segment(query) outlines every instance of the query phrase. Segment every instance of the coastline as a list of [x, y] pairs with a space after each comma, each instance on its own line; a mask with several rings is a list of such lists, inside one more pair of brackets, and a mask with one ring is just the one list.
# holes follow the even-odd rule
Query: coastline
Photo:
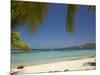
[[73, 71], [86, 70], [95, 70], [96, 69], [96, 65], [90, 65], [94, 63], [93, 62], [95, 63], [96, 61], [96, 57], [95, 56], [91, 56], [91, 57], [84, 58], [75, 60], [63, 61], [51, 63], [45, 64], [35, 65], [31, 66], [27, 66], [22, 69], [11, 69], [11, 73], [15, 73], [19, 72], [24, 73], [44, 73], [59, 72]]

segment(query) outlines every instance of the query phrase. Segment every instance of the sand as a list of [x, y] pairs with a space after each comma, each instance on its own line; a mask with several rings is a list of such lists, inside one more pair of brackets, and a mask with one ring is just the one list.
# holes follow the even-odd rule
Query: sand
[[92, 62], [96, 62], [96, 58], [94, 57], [87, 57], [89, 58], [80, 59], [76, 60], [64, 61], [52, 63], [38, 65], [30, 66], [28, 66], [23, 69], [12, 69], [11, 71], [12, 73], [16, 72], [29, 73], [44, 73], [57, 72], [73, 71], [86, 70], [92, 70], [96, 69], [96, 66], [93, 66], [86, 63]]

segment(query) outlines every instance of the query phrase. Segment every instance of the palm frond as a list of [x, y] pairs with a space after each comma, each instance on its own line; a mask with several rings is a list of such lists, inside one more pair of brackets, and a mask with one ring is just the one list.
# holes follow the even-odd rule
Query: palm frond
[[78, 6], [73, 4], [68, 4], [67, 6], [67, 10], [66, 23], [66, 31], [70, 32], [74, 31], [74, 24], [75, 14], [78, 8]]
[[21, 26], [24, 24], [22, 23], [26, 23], [24, 22], [28, 23], [29, 30], [32, 31], [36, 31], [39, 25], [42, 24], [43, 21], [46, 15], [47, 11], [47, 9], [48, 5], [45, 3], [35, 2], [31, 2], [17, 1], [12, 1], [11, 4], [12, 2], [11, 18], [12, 18], [11, 21], [12, 24], [11, 27], [13, 29], [17, 27], [19, 26], [17, 25]]
[[12, 48], [19, 48], [25, 51], [25, 50], [29, 50], [29, 47], [28, 43], [24, 42], [20, 40], [20, 37], [18, 32], [12, 32], [11, 35], [11, 44]]

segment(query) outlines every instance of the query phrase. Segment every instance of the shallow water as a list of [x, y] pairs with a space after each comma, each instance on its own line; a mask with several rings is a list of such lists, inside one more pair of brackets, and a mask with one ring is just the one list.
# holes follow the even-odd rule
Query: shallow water
[[15, 52], [11, 53], [11, 68], [14, 68], [18, 66], [19, 65], [26, 65], [24, 66], [35, 65], [42, 64], [55, 62], [60, 61], [69, 60], [73, 60], [87, 57], [95, 55], [96, 51], [95, 53], [95, 49], [83, 49], [79, 50], [49, 50], [41, 51], [43, 50], [34, 51], [27, 53], [20, 52], [19, 54], [19, 52]]

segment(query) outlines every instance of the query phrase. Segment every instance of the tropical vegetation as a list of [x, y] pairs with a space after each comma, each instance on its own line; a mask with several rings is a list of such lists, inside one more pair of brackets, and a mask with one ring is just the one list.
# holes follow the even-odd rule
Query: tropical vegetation
[[[27, 24], [29, 28], [30, 33], [31, 32], [35, 32], [38, 28], [40, 24], [41, 25], [45, 18], [47, 14], [48, 10], [48, 3], [35, 2], [31, 2], [19, 1], [21, 2], [14, 0], [12, 0], [11, 3], [11, 29], [16, 30], [16, 27], [19, 27], [24, 25], [24, 23], [29, 23]], [[74, 26], [75, 22], [74, 23], [75, 19], [74, 21], [75, 17], [75, 15], [80, 6], [79, 5], [71, 4], [67, 4], [67, 8], [65, 9], [67, 9], [66, 16], [66, 31], [71, 32], [75, 31], [74, 30]], [[16, 47], [23, 49], [29, 49], [29, 44], [26, 43], [22, 41], [21, 40], [18, 32], [12, 31], [11, 34], [11, 43], [13, 44], [11, 44], [13, 48], [18, 48]], [[95, 11], [95, 6], [87, 6], [88, 9], [93, 9], [91, 10]]]

